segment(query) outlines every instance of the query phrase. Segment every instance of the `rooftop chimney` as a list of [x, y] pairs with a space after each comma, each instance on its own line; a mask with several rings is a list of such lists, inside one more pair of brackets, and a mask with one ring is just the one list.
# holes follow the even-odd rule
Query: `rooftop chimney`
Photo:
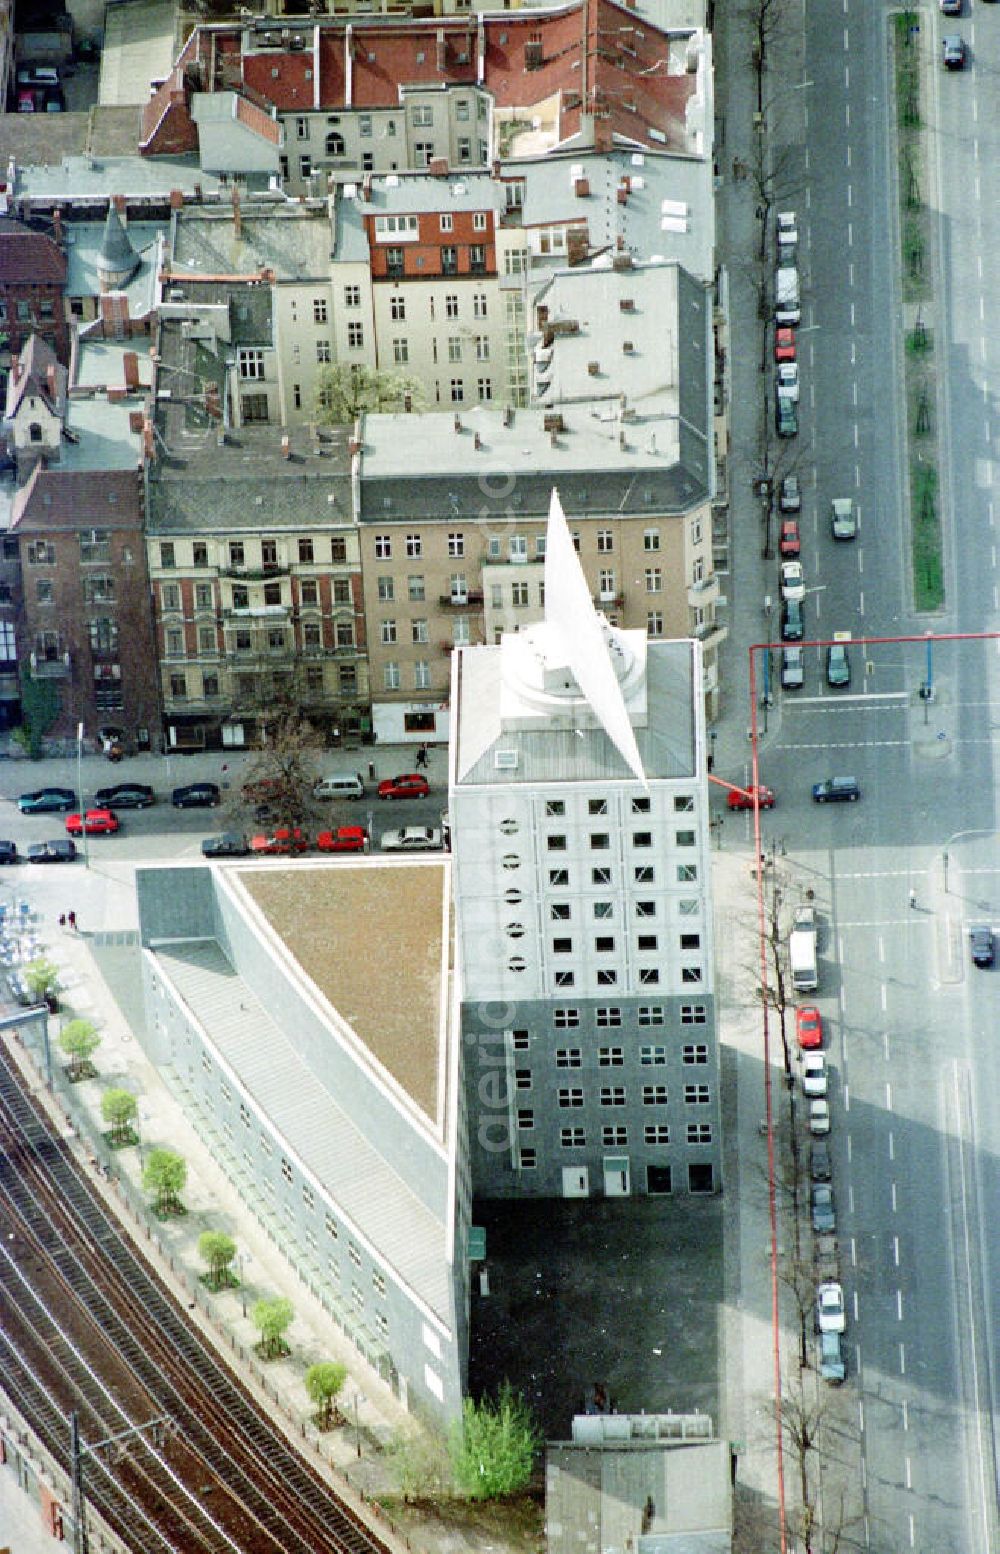
[[290, 438], [288, 434], [282, 434], [281, 445], [282, 457], [286, 459], [290, 458], [291, 453]]
[[53, 209], [52, 217], [53, 223], [53, 232], [54, 238], [57, 244], [61, 245], [63, 240], [62, 223], [62, 218], [61, 211], [58, 206]]
[[46, 372], [46, 378], [47, 390], [50, 398], [54, 401], [57, 397], [56, 378], [56, 368], [55, 364], [48, 364]]
[[242, 233], [242, 227], [239, 185], [234, 181], [231, 194], [233, 212], [234, 230], [234, 234], [237, 241], [241, 241]]
[[478, 430], [474, 435], [474, 447], [476, 451], [481, 451], [482, 447], [482, 441]]
[[133, 351], [126, 351], [123, 355], [123, 365], [125, 386], [128, 391], [132, 392], [139, 388], [139, 374], [137, 353]]
[[460, 434], [463, 429], [462, 421], [460, 415], [456, 414], [454, 417], [454, 428], [455, 432]]

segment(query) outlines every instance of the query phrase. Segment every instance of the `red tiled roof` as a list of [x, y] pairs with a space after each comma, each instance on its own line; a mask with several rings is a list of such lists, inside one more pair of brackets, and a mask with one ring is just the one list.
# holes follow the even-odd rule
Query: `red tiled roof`
[[66, 258], [54, 240], [46, 234], [35, 232], [16, 223], [6, 223], [0, 234], [0, 286], [16, 284], [64, 284], [66, 276]]
[[[501, 108], [525, 108], [560, 94], [560, 134], [566, 140], [578, 131], [581, 109], [595, 113], [609, 143], [612, 135], [648, 144], [651, 127], [666, 137], [667, 147], [682, 147], [686, 105], [697, 84], [693, 73], [667, 74], [669, 36], [616, 0], [573, 0], [559, 11], [496, 14], [484, 17], [484, 85]], [[196, 53], [207, 71], [211, 58], [218, 63], [211, 89], [234, 89], [282, 111], [334, 110], [345, 107], [350, 49], [351, 105], [360, 109], [398, 106], [400, 85], [477, 84], [479, 38], [477, 19], [455, 16], [419, 20], [355, 17], [319, 28], [318, 81], [313, 79], [314, 51], [269, 49], [241, 54], [241, 34], [235, 29], [210, 30], [193, 51], [189, 40], [184, 57]], [[157, 117], [159, 92], [143, 110], [144, 142]], [[539, 41], [537, 67], [526, 49]]]

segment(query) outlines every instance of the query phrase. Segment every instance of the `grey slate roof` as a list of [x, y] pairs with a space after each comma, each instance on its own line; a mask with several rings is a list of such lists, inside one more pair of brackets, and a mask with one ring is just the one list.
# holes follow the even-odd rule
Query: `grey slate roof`
[[105, 224], [99, 259], [100, 264], [106, 269], [112, 272], [125, 272], [126, 279], [139, 264], [139, 257], [126, 232], [116, 208], [113, 203], [109, 207]]
[[216, 940], [155, 947], [157, 961], [224, 1059], [298, 1159], [399, 1276], [450, 1328], [453, 1322], [445, 1226], [422, 1203], [339, 1106], [244, 981], [235, 972]]
[[185, 208], [177, 218], [172, 259], [175, 280], [186, 270], [195, 278], [200, 274], [249, 275], [268, 267], [274, 271], [277, 282], [314, 279], [328, 283], [333, 245], [333, 232], [327, 211], [298, 206], [286, 207], [270, 204], [263, 208], [243, 203], [238, 236], [232, 212]]

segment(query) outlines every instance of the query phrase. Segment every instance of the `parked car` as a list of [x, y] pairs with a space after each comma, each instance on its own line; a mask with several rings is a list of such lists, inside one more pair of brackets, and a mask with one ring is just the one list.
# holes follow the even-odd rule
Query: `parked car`
[[832, 1175], [832, 1164], [828, 1145], [824, 1142], [814, 1142], [810, 1150], [810, 1178], [813, 1183], [830, 1183]]
[[315, 844], [318, 851], [331, 853], [338, 852], [363, 852], [368, 848], [369, 838], [367, 830], [360, 825], [342, 827], [332, 830], [321, 831], [316, 837]]
[[782, 601], [781, 635], [783, 641], [802, 641], [804, 634], [803, 604], [800, 599], [786, 599]]
[[835, 776], [814, 784], [811, 791], [813, 800], [818, 803], [835, 802], [855, 802], [860, 798], [861, 792], [857, 779], [852, 776]]
[[250, 845], [245, 835], [237, 833], [224, 833], [204, 839], [201, 844], [201, 853], [207, 858], [242, 857], [250, 854]]
[[71, 836], [80, 836], [85, 830], [86, 836], [113, 834], [119, 831], [120, 823], [114, 812], [106, 808], [87, 809], [83, 814], [73, 813], [67, 816], [65, 823], [67, 833]]
[[827, 648], [826, 659], [826, 676], [827, 682], [831, 688], [847, 688], [851, 682], [851, 668], [846, 644], [842, 642], [834, 642]]
[[78, 808], [78, 798], [75, 791], [59, 787], [49, 787], [20, 795], [16, 802], [21, 813], [67, 812]]
[[824, 1182], [815, 1182], [811, 1189], [811, 1215], [813, 1231], [818, 1234], [826, 1233], [831, 1234], [836, 1231], [836, 1218], [832, 1186]]
[[803, 1093], [808, 1097], [825, 1097], [827, 1093], [828, 1077], [825, 1056], [822, 1051], [808, 1051], [803, 1054], [801, 1079]]
[[100, 789], [95, 793], [95, 803], [98, 807], [115, 808], [145, 808], [155, 804], [155, 793], [151, 786], [140, 783], [124, 783]]
[[765, 785], [755, 785], [751, 785], [746, 789], [730, 788], [727, 797], [727, 805], [730, 810], [746, 810], [754, 808], [755, 795], [760, 809], [770, 809], [774, 807], [776, 801], [774, 792]]
[[74, 841], [67, 839], [54, 839], [49, 841], [29, 845], [26, 854], [27, 862], [34, 864], [61, 863], [73, 861], [77, 856], [77, 850]]
[[830, 516], [832, 537], [838, 541], [853, 541], [857, 536], [857, 520], [855, 507], [852, 498], [837, 498], [832, 500]]
[[821, 1049], [823, 1044], [823, 1033], [822, 1022], [819, 1010], [812, 1006], [804, 1006], [795, 1009], [796, 1037], [800, 1050], [804, 1051]]
[[779, 539], [779, 552], [783, 558], [795, 559], [799, 558], [801, 547], [800, 533], [798, 522], [795, 518], [786, 518], [781, 523]]
[[963, 0], [939, 0], [939, 8], [942, 14], [952, 16], [956, 16], [961, 15], [962, 11]]
[[442, 845], [442, 834], [439, 828], [410, 826], [382, 833], [380, 840], [380, 848], [384, 851], [417, 851], [440, 850]]
[[840, 1333], [835, 1331], [822, 1331], [818, 1336], [819, 1358], [819, 1372], [821, 1379], [832, 1385], [842, 1384], [846, 1377], [846, 1365]]
[[779, 397], [786, 397], [794, 402], [799, 400], [799, 370], [797, 362], [778, 364], [775, 375], [776, 385], [776, 392]]
[[299, 828], [279, 827], [272, 832], [253, 836], [250, 843], [251, 853], [261, 855], [289, 855], [305, 852], [309, 846], [308, 836]]
[[941, 39], [942, 53], [942, 61], [945, 69], [952, 70], [964, 68], [966, 56], [966, 49], [964, 41], [960, 35], [946, 35]]
[[221, 801], [221, 792], [219, 786], [209, 781], [184, 785], [174, 789], [172, 793], [172, 803], [174, 807], [182, 808], [191, 807], [216, 807]]
[[846, 1312], [843, 1289], [839, 1282], [830, 1280], [822, 1283], [817, 1287], [816, 1310], [816, 1325], [819, 1332], [843, 1333], [846, 1328]]
[[408, 773], [378, 782], [378, 799], [398, 799], [424, 797], [429, 794], [429, 785], [426, 778], [416, 773]]
[[787, 600], [796, 600], [801, 602], [805, 594], [804, 572], [801, 562], [796, 560], [782, 562], [780, 570], [780, 582], [782, 597]]
[[797, 353], [795, 331], [793, 327], [787, 326], [782, 326], [775, 329], [774, 356], [775, 362], [791, 362], [796, 360]]
[[796, 436], [798, 432], [798, 423], [795, 402], [784, 396], [777, 396], [775, 403], [775, 421], [777, 436], [785, 438]]
[[779, 508], [782, 513], [798, 513], [801, 509], [801, 489], [798, 476], [794, 474], [789, 474], [782, 479], [779, 491]]
[[829, 1101], [825, 1098], [815, 1098], [810, 1101], [809, 1112], [809, 1132], [815, 1136], [822, 1136], [830, 1133], [831, 1117]]
[[994, 938], [992, 926], [980, 923], [971, 925], [969, 929], [972, 961], [974, 965], [980, 968], [988, 968], [994, 964]]
[[804, 682], [804, 658], [802, 649], [797, 647], [786, 647], [782, 649], [781, 670], [781, 685], [784, 690], [801, 688]]
[[781, 532], [778, 536], [778, 550], [788, 559], [795, 561], [803, 548], [803, 544], [798, 528], [798, 517], [786, 517], [781, 524]]
[[9, 840], [0, 840], [0, 865], [15, 864], [20, 861], [17, 849], [16, 842]]

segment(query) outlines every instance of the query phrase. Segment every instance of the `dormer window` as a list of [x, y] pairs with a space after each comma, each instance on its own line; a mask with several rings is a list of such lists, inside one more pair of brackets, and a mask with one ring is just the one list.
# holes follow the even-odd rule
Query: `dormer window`
[[43, 439], [43, 430], [41, 425], [35, 421], [29, 424], [29, 438], [32, 443], [40, 443]]

